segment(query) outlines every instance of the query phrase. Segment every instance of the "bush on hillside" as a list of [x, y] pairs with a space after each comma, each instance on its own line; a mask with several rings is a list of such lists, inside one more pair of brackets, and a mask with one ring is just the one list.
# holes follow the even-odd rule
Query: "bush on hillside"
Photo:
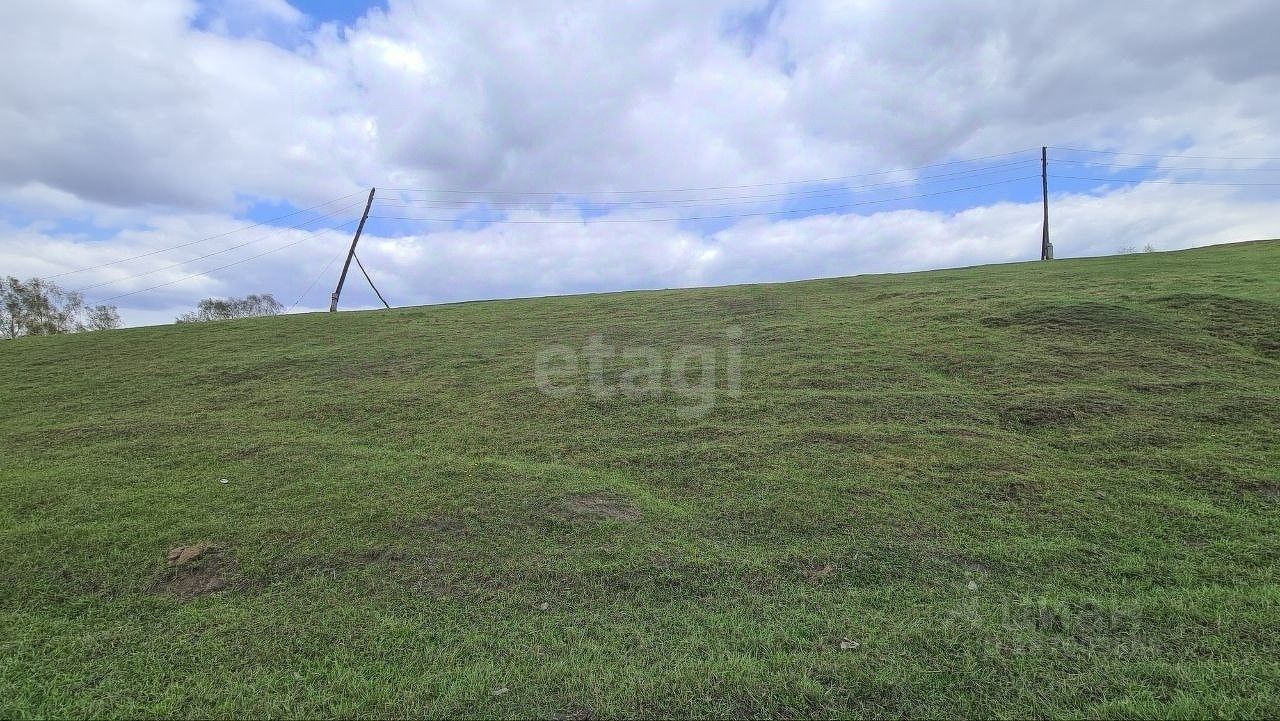
[[120, 318], [116, 306], [104, 305], [88, 306], [82, 294], [72, 291], [66, 291], [48, 280], [32, 278], [24, 282], [13, 276], [0, 280], [0, 339], [12, 339], [24, 336], [52, 335], [85, 331], [113, 329], [120, 327]]
[[205, 298], [198, 303], [196, 310], [182, 314], [176, 318], [176, 323], [191, 323], [242, 318], [279, 315], [285, 308], [269, 293], [252, 294], [242, 298]]

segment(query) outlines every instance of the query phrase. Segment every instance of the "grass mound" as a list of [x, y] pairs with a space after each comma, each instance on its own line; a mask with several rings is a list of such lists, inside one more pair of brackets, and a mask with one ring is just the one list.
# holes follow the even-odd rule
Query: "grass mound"
[[1020, 399], [1002, 409], [1002, 417], [1009, 422], [1026, 427], [1050, 426], [1085, 421], [1090, 419], [1123, 413], [1127, 405], [1122, 400], [1114, 396], [1093, 392], [1066, 394], [1050, 390]]
[[1214, 293], [1178, 293], [1153, 299], [1153, 303], [1182, 312], [1184, 318], [1189, 317], [1214, 336], [1249, 347], [1270, 358], [1280, 358], [1280, 303], [1260, 299], [1232, 297]]
[[1125, 306], [1095, 302], [1071, 302], [1038, 304], [1016, 310], [1006, 315], [982, 318], [982, 324], [988, 327], [1009, 327], [1044, 335], [1118, 333], [1150, 336], [1164, 330], [1152, 316]]
[[546, 298], [150, 328], [0, 343], [0, 412], [0, 712], [3, 716], [445, 716], [575, 718], [654, 716], [1268, 716], [1280, 705], [1280, 583], [1277, 304], [1280, 297], [1280, 241], [1177, 252], [754, 286]]

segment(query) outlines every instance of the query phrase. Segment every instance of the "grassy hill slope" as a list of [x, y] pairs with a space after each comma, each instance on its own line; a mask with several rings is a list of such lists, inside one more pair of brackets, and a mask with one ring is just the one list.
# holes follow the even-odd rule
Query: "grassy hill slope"
[[[0, 715], [467, 715], [583, 718], [625, 715], [1266, 715], [1280, 708], [1280, 511], [1280, 241], [1178, 252], [738, 287], [547, 298], [151, 328], [0, 343]], [[555, 381], [577, 391], [557, 398], [537, 389], [537, 354], [560, 343], [580, 351], [597, 333], [605, 345], [650, 349], [667, 368], [660, 396], [593, 398], [587, 364]], [[696, 392], [674, 393], [669, 369], [690, 343], [715, 353], [717, 390], [706, 410]], [[614, 357], [603, 364], [609, 388], [637, 359]], [[732, 354], [741, 357], [741, 393], [727, 392]], [[186, 544], [194, 558], [167, 560], [169, 550]]]

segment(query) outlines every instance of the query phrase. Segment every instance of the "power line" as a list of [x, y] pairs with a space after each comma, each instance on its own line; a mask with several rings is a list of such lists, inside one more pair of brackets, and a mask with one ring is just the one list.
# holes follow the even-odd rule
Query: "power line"
[[1048, 146], [1049, 149], [1083, 153], [1103, 154], [1158, 158], [1171, 158], [1213, 160], [1245, 160], [1268, 161], [1280, 161], [1280, 157], [1254, 156], [1224, 156], [1202, 155], [1164, 154], [1087, 149], [1057, 146]]
[[[582, 203], [593, 197], [680, 193], [779, 187], [793, 185], [831, 183], [975, 163], [1029, 153], [1035, 149], [1021, 150], [917, 166], [824, 178], [745, 184], [679, 188], [615, 190], [588, 192], [550, 191], [498, 191], [404, 188], [390, 190], [402, 194], [440, 194], [569, 199], [577, 195]], [[791, 193], [735, 194], [706, 198], [617, 199], [597, 201], [595, 205], [627, 207], [693, 206], [705, 208], [717, 203], [732, 205], [756, 201], [812, 199], [908, 185], [950, 178], [973, 178], [1017, 171], [1034, 159], [1028, 158], [981, 167], [868, 184]], [[831, 212], [864, 206], [927, 198], [1031, 180], [1040, 176], [1025, 176], [935, 191], [810, 208], [792, 208], [767, 211], [653, 218], [595, 218], [514, 220], [506, 219], [485, 219], [492, 223], [519, 224], [568, 224], [706, 221]], [[104, 263], [59, 273], [49, 277], [60, 277], [114, 265], [201, 243], [323, 208], [358, 194], [352, 193], [320, 204], [230, 231]], [[99, 282], [80, 289], [85, 290], [145, 276], [239, 249], [285, 231], [322, 221], [356, 206], [349, 204], [286, 228], [278, 228], [262, 237], [187, 260], [124, 278]], [[1280, 157], [1161, 154], [1048, 146], [1056, 151], [1158, 159], [1193, 159], [1227, 161], [1280, 161]], [[1149, 183], [1230, 187], [1276, 187], [1279, 183], [1227, 183], [1187, 180], [1101, 178], [1053, 174], [1052, 179], [1135, 184]], [[308, 236], [276, 248], [180, 278], [102, 299], [109, 302], [206, 275], [275, 253], [309, 240]], [[475, 202], [467, 199], [448, 200], [402, 197], [398, 203], [379, 199], [382, 208], [464, 209]], [[1276, 168], [1157, 167], [1161, 171], [1225, 172], [1280, 171]], [[488, 207], [515, 209], [546, 209], [547, 202], [513, 200], [487, 203]], [[415, 216], [369, 215], [373, 219], [444, 223], [459, 222], [459, 218], [431, 218]], [[1111, 168], [1115, 166], [1072, 158], [1053, 158], [1057, 162], [1084, 168]], [[295, 309], [337, 259], [330, 260], [289, 309]], [[357, 256], [357, 264], [379, 298], [387, 305]], [[336, 225], [335, 230], [349, 227], [355, 219]]]
[[54, 274], [46, 277], [55, 278], [110, 266], [197, 244], [286, 219], [305, 212], [309, 212], [359, 194], [360, 193], [351, 193], [319, 204], [239, 228], [199, 239], [108, 262]]
[[1280, 182], [1266, 183], [1218, 183], [1214, 182], [1147, 179], [1096, 178], [1064, 175], [1051, 175], [1050, 179], [1066, 179], [1112, 183], [1110, 182], [1137, 184], [1150, 183], [1184, 185], [1214, 186], [1223, 187], [1271, 187], [1280, 186]]
[[345, 255], [346, 249], [342, 248], [338, 255], [334, 256], [321, 270], [313, 279], [303, 292], [289, 308], [287, 312], [292, 312], [303, 299], [314, 287], [334, 263]]
[[739, 189], [833, 182], [858, 178], [929, 169], [1011, 156], [1034, 151], [1034, 147], [1020, 150], [924, 165], [825, 178], [792, 180], [753, 184], [729, 185], [688, 188], [640, 189], [587, 192], [579, 191], [500, 191], [406, 188], [387, 188], [385, 192], [418, 193], [441, 193], [474, 195], [479, 194], [497, 195], [560, 196], [585, 196], [595, 194], [641, 194]]
[[[1186, 171], [1219, 172], [1280, 172], [1280, 167], [1233, 168], [1190, 166], [1166, 166], [1152, 168], [1153, 171], [1171, 172]], [[1052, 162], [1069, 164], [1081, 167], [1104, 169], [1116, 169], [1117, 165], [1075, 159], [1051, 158]]]
[[318, 217], [290, 226], [276, 229], [255, 239], [203, 255], [122, 278], [108, 279], [79, 288], [74, 292], [80, 292], [137, 278], [174, 268], [245, 247], [275, 236], [284, 231], [300, 229], [304, 226], [326, 220], [359, 205], [356, 203], [322, 214]]
[[[930, 197], [1005, 184], [1030, 179], [1031, 176], [1019, 178], [1009, 178], [994, 182], [913, 195], [856, 202], [817, 208], [784, 210], [711, 216], [693, 216], [677, 218], [652, 218], [598, 219], [515, 221], [508, 220], [499, 222], [526, 224], [539, 223], [635, 222], [666, 222], [686, 220], [710, 220], [779, 215], [791, 212], [815, 213], [875, 204]], [[232, 267], [305, 242], [310, 237], [305, 237], [291, 243], [211, 269], [136, 290], [107, 297], [101, 301], [111, 301], [164, 287]], [[262, 240], [273, 235], [268, 234], [257, 239], [185, 261], [124, 278], [92, 284], [84, 289], [121, 282], [169, 269], [234, 250]], [[970, 177], [1004, 170], [1010, 166], [1019, 165], [1026, 161], [1016, 161], [983, 170], [970, 170], [929, 176], [920, 180], [934, 179], [959, 175]], [[358, 202], [326, 213], [321, 217], [302, 222], [290, 228], [276, 229], [276, 233], [306, 225], [355, 207]], [[374, 218], [431, 222], [454, 222], [454, 220], [387, 216], [368, 216]], [[318, 274], [289, 309], [295, 308], [320, 279]], [[903, 184], [899, 182], [874, 184], [860, 188], [845, 188], [842, 192], [850, 192], [854, 190]], [[377, 295], [387, 305], [358, 258], [357, 263]], [[354, 219], [339, 225], [335, 229], [349, 226], [356, 221]], [[333, 261], [329, 262], [321, 272], [327, 272]], [[177, 247], [193, 244], [200, 241], [194, 241]], [[161, 250], [139, 256], [151, 255]]]
[[[952, 193], [978, 189], [1039, 178], [1039, 175], [1006, 179], [994, 182], [927, 193], [858, 202], [815, 208], [804, 208], [746, 213], [708, 216], [690, 216], [659, 218], [587, 218], [559, 220], [505, 220], [495, 219], [488, 222], [507, 224], [579, 224], [604, 223], [673, 222], [703, 220], [719, 220], [778, 215], [789, 213], [817, 213], [840, 210], [867, 205], [932, 197]], [[399, 220], [452, 223], [458, 219], [386, 216], [370, 216], [370, 219]]]
[[[310, 240], [309, 236], [265, 252], [229, 263], [221, 266], [141, 289], [101, 299], [100, 302], [111, 301], [171, 285], [215, 272], [277, 252]], [[332, 228], [332, 230], [341, 230], [357, 222], [353, 219]]]
[[[959, 177], [975, 177], [993, 175], [1022, 169], [1018, 167], [1034, 163], [1034, 158], [995, 165], [988, 168], [959, 171], [858, 186], [850, 186], [794, 193], [777, 193], [754, 195], [733, 195], [708, 198], [689, 198], [642, 200], [599, 200], [600, 205], [613, 204], [631, 207], [638, 206], [689, 205], [704, 206], [725, 201], [734, 201], [725, 205], [737, 205], [747, 202], [779, 199], [792, 200], [821, 197], [915, 184], [927, 181]], [[374, 202], [380, 207], [450, 209], [462, 210], [474, 206], [478, 201], [466, 200], [433, 200], [425, 198], [415, 199], [410, 198], [397, 202], [380, 199]], [[483, 203], [490, 207], [512, 209], [542, 209], [551, 201], [499, 201]]]

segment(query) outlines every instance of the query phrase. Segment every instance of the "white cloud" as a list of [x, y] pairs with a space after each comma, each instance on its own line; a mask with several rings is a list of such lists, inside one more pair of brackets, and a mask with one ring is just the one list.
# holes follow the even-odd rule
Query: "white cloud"
[[[541, 224], [514, 231], [506, 225], [396, 237], [364, 236], [360, 254], [380, 288], [396, 306], [469, 299], [789, 280], [1027, 260], [1039, 257], [1040, 203], [1001, 203], [953, 213], [902, 210], [863, 215], [824, 215], [780, 222], [746, 221], [707, 236], [681, 230], [671, 223]], [[121, 281], [139, 270], [161, 268], [196, 255], [193, 249], [159, 253], [126, 267], [114, 266], [57, 279], [71, 289], [111, 280], [113, 285], [87, 291], [91, 300], [167, 282], [173, 284], [118, 301], [128, 323], [165, 322], [203, 296], [269, 292], [289, 306], [314, 282], [300, 309], [323, 310], [350, 237], [342, 231], [243, 232], [198, 245], [204, 253], [263, 238], [250, 246], [197, 263]], [[1170, 185], [1146, 185], [1101, 195], [1055, 195], [1051, 211], [1054, 245], [1059, 257], [1111, 254], [1124, 247], [1151, 245], [1162, 250], [1265, 237], [1280, 209], [1280, 200], [1242, 200], [1230, 190]], [[47, 275], [164, 247], [177, 239], [196, 239], [238, 227], [233, 217], [165, 216], [149, 231], [125, 231], [105, 243], [29, 230], [0, 228], [0, 266], [20, 275]], [[374, 307], [376, 300], [353, 268], [345, 290], [343, 307]], [[188, 274], [276, 248], [284, 250], [207, 276], [183, 280]], [[518, 216], [523, 220], [550, 219], [532, 212]]]
[[7, 142], [0, 152], [0, 185], [38, 183], [108, 204], [227, 210], [239, 193], [308, 202], [360, 185], [386, 183], [487, 189], [665, 187], [826, 176], [1044, 144], [1112, 142], [1161, 151], [1173, 145], [1274, 153], [1280, 70], [1263, 28], [1280, 25], [1280, 6], [1270, 2], [1172, 3], [1161, 15], [1180, 19], [1155, 28], [1150, 7], [1084, 3], [1005, 4], [783, 3], [748, 51], [726, 30], [728, 20], [756, 9], [755, 2], [546, 5], [519, 3], [393, 3], [345, 29], [325, 24], [307, 32], [295, 49], [197, 26], [201, 13], [299, 25], [301, 15], [282, 0], [219, 2], [210, 9], [175, 0], [146, 3], [126, 14], [110, 3], [66, 0], [18, 5], [0, 31], [12, 62], [0, 71], [0, 87], [11, 107], [0, 119]]
[[[1155, 153], [1280, 156], [1280, 55], [1271, 51], [1271, 29], [1280, 25], [1280, 4], [1259, 0], [1165, 2], [1159, 9], [1120, 3], [1021, 3], [781, 2], [767, 15], [756, 1], [537, 4], [393, 1], [348, 27], [310, 21], [283, 0], [156, 0], [121, 11], [115, 3], [65, 0], [8, 7], [0, 35], [9, 61], [0, 68], [0, 220], [0, 273], [47, 274], [231, 229], [249, 197], [308, 205], [371, 185], [501, 192], [548, 189], [599, 192], [618, 189], [734, 185], [849, 174], [1041, 145], [1108, 145]], [[707, 236], [666, 224], [506, 225], [404, 238], [368, 238], [366, 255], [397, 303], [586, 290], [783, 279], [1016, 259], [1035, 255], [1039, 212], [1026, 204], [994, 203], [954, 215], [909, 211], [770, 222], [752, 218]], [[1174, 247], [1275, 234], [1269, 202], [1223, 189], [1144, 186], [1056, 199], [1054, 227], [1060, 255], [1111, 252], [1123, 245]], [[344, 234], [334, 232], [208, 279], [184, 281], [121, 301], [129, 318], [189, 304], [201, 294], [275, 290], [287, 299], [341, 249]], [[122, 276], [197, 255], [186, 249], [119, 266]], [[114, 286], [123, 292], [211, 266], [216, 259]], [[55, 230], [70, 219], [95, 238]], [[105, 281], [107, 272], [74, 276]]]

